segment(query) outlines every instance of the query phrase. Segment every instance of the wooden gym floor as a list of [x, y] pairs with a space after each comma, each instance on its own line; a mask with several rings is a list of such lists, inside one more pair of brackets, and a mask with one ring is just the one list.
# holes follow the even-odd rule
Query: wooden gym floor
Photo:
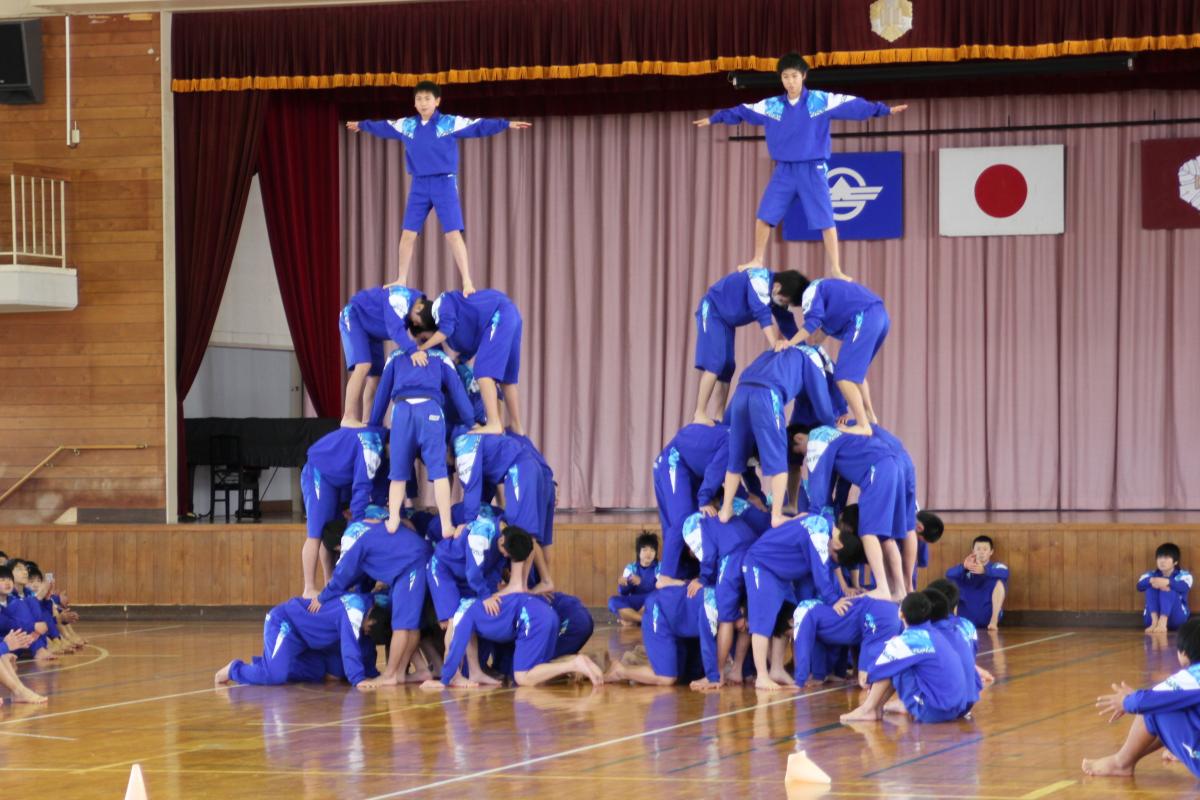
[[[837, 724], [838, 715], [853, 706], [857, 692], [829, 686], [805, 695], [757, 695], [751, 688], [701, 696], [684, 689], [571, 686], [449, 694], [405, 688], [363, 694], [341, 685], [213, 688], [210, 675], [231, 657], [248, 658], [262, 649], [259, 623], [84, 623], [79, 627], [94, 645], [40, 672], [25, 664], [19, 670], [34, 689], [52, 696], [48, 707], [4, 705], [0, 712], [0, 761], [6, 794], [108, 799], [122, 797], [133, 762], [142, 764], [150, 798], [351, 798], [414, 797], [529, 798], [783, 798], [786, 756], [801, 747], [834, 778], [833, 789], [810, 797], [1033, 798], [1181, 797], [1198, 789], [1188, 772], [1150, 757], [1134, 779], [1087, 779], [1078, 771], [1081, 757], [1108, 754], [1124, 739], [1128, 720], [1109, 726], [1092, 709], [1094, 698], [1116, 680], [1145, 685], [1177, 669], [1171, 642], [1151, 643], [1139, 631], [1010, 629], [982, 640], [980, 662], [999, 679], [976, 708], [974, 720], [935, 726], [888, 723], [850, 728]], [[600, 625], [585, 652], [618, 654], [641, 640], [637, 630]]]

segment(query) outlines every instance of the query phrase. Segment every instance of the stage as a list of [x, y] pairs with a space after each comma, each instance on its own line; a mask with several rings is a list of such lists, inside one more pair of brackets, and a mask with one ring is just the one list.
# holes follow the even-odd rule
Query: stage
[[[110, 618], [257, 617], [260, 611], [300, 593], [300, 550], [305, 532], [300, 522], [263, 522], [252, 524], [15, 526], [0, 534], [0, 547], [11, 556], [29, 557], [54, 574], [74, 605], [96, 606], [95, 612]], [[1155, 547], [1172, 540], [1183, 549], [1182, 567], [1189, 568], [1200, 549], [1200, 512], [946, 512], [947, 529], [942, 541], [932, 547], [929, 575], [939, 575], [965, 557], [975, 536], [986, 533], [996, 541], [996, 558], [1011, 568], [1005, 619], [1011, 624], [1127, 624], [1142, 607], [1134, 584], [1143, 571], [1153, 568]], [[623, 566], [634, 559], [633, 542], [643, 529], [658, 531], [657, 516], [650, 511], [558, 514], [551, 557], [556, 584], [594, 609], [604, 609]]]

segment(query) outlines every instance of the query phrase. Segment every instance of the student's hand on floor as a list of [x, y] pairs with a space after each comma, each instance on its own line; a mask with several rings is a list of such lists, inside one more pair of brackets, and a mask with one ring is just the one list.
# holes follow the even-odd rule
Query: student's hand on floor
[[410, 360], [414, 366], [423, 367], [427, 366], [428, 362], [428, 357], [425, 351], [417, 350], [410, 355]]
[[352, 132], [356, 132], [356, 133], [360, 131], [359, 122], [357, 121], [347, 121], [345, 124], [346, 129]]
[[483, 605], [487, 613], [492, 616], [497, 616], [500, 610], [501, 603], [499, 595], [494, 595], [483, 601]]
[[698, 579], [694, 579], [689, 582], [687, 589], [687, 597], [689, 598], [694, 597], [696, 593], [703, 589], [703, 585]]
[[837, 615], [844, 616], [849, 609], [853, 601], [848, 597], [841, 597], [833, 605], [833, 609]]
[[707, 117], [706, 117], [692, 121], [694, 125], [701, 128], [710, 126], [712, 121]]
[[1118, 719], [1126, 713], [1123, 706], [1123, 699], [1135, 691], [1124, 682], [1120, 684], [1112, 684], [1113, 694], [1101, 696], [1097, 698], [1096, 706], [1101, 716], [1108, 714], [1110, 723]]
[[318, 612], [322, 606], [318, 599], [314, 597], [310, 602], [307, 608], [308, 612], [314, 614]]

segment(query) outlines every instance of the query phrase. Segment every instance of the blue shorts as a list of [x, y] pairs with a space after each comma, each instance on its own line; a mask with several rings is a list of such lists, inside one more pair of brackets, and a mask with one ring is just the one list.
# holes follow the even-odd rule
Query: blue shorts
[[[391, 620], [393, 630], [419, 630], [426, 591], [426, 564], [414, 564], [398, 576], [390, 588]], [[409, 535], [401, 532], [397, 535]]]
[[456, 177], [456, 175], [413, 176], [409, 190], [403, 222], [403, 230], [420, 233], [430, 210], [435, 210], [439, 221], [445, 233], [464, 230], [464, 223]]
[[782, 398], [773, 390], [766, 387], [750, 384], [739, 384], [725, 417], [730, 426], [728, 472], [740, 474], [745, 471], [750, 457], [757, 451], [762, 474], [768, 476], [786, 473], [788, 469], [787, 422], [784, 416]]
[[915, 467], [910, 457], [906, 455], [897, 456], [902, 472], [902, 480], [904, 495], [905, 519], [905, 532], [916, 530], [918, 507], [916, 496], [916, 486]]
[[705, 297], [695, 315], [697, 334], [694, 365], [696, 369], [715, 374], [720, 382], [729, 383], [736, 369], [735, 352], [735, 330], [731, 327], [713, 311], [709, 299]]
[[907, 532], [906, 523], [905, 494], [900, 466], [895, 458], [889, 456], [873, 465], [867, 486], [860, 486], [859, 504], [860, 516], [858, 530], [859, 536], [872, 535], [882, 539], [890, 538], [903, 541]]
[[677, 637], [671, 628], [665, 616], [658, 607], [659, 598], [655, 597], [646, 605], [641, 627], [642, 639], [651, 668], [656, 675], [663, 677], [679, 678], [680, 673], [680, 650]]
[[325, 526], [338, 517], [338, 496], [341, 494], [336, 487], [322, 484], [321, 471], [311, 464], [305, 464], [300, 473], [300, 495], [304, 500], [304, 526], [309, 539], [320, 539]]
[[828, 165], [823, 159], [814, 161], [777, 162], [769, 182], [763, 194], [757, 214], [758, 219], [773, 227], [783, 219], [794, 200], [799, 199], [809, 230], [823, 230], [835, 227], [834, 217], [829, 186], [827, 181]]
[[738, 550], [723, 557], [718, 569], [718, 577], [715, 589], [715, 595], [718, 613], [718, 621], [724, 623], [735, 622], [743, 616], [743, 607], [745, 600], [745, 575], [742, 570], [745, 550]]
[[777, 619], [784, 602], [797, 602], [797, 597], [792, 583], [783, 580], [751, 558], [746, 558], [742, 566], [747, 602], [747, 626], [751, 634], [761, 635], [770, 638], [774, 631]]
[[1200, 754], [1194, 749], [1195, 737], [1194, 717], [1191, 709], [1142, 714], [1142, 719], [1149, 734], [1161, 740], [1168, 751], [1177, 757], [1184, 766], [1195, 776], [1200, 776]]
[[501, 384], [516, 385], [519, 377], [523, 320], [516, 305], [510, 302], [502, 302], [494, 313], [474, 355], [473, 370], [476, 378], [489, 378]]
[[352, 370], [356, 364], [368, 363], [371, 365], [369, 376], [381, 376], [385, 362], [382, 341], [371, 337], [359, 320], [357, 309], [351, 305], [346, 305], [339, 316], [339, 328], [347, 371]]
[[650, 593], [644, 594], [615, 595], [610, 597], [608, 603], [608, 609], [615, 616], [619, 616], [620, 609], [629, 609], [635, 611], [640, 611], [644, 608], [646, 600]]
[[513, 672], [525, 672], [552, 659], [556, 647], [560, 620], [548, 602], [536, 598], [526, 602], [525, 609], [526, 613], [518, 621], [512, 667]]
[[576, 654], [581, 651], [591, 637], [594, 630], [594, 622], [589, 612], [577, 597], [559, 592], [554, 594], [551, 605], [559, 620], [559, 625], [553, 657]]
[[443, 412], [435, 401], [410, 402], [406, 399], [395, 399], [393, 406], [392, 419], [389, 442], [390, 452], [389, 479], [393, 481], [409, 481], [413, 476], [413, 461], [419, 455], [425, 466], [428, 479], [432, 481], [448, 477], [447, 461], [446, 426]]
[[547, 467], [542, 466], [542, 488], [544, 505], [541, 522], [539, 528], [543, 549], [553, 544], [554, 517], [557, 499], [557, 489], [552, 470]]
[[652, 475], [662, 534], [662, 550], [659, 561], [662, 575], [679, 579], [689, 579], [698, 575], [698, 565], [685, 570], [683, 565], [686, 547], [682, 537], [682, 525], [687, 518], [698, 510], [696, 492], [692, 485], [692, 473], [680, 462], [678, 451], [671, 447], [655, 464]]
[[443, 622], [452, 618], [459, 607], [461, 600], [465, 597], [473, 597], [474, 593], [466, 582], [460, 582], [443, 562], [434, 554], [426, 566], [427, 584], [438, 620]]
[[541, 528], [545, 517], [545, 497], [543, 483], [544, 473], [540, 464], [533, 457], [522, 457], [511, 466], [504, 481], [506, 506], [504, 515], [507, 523], [524, 529], [545, 548], [550, 542], [544, 540]]
[[884, 343], [890, 328], [890, 319], [883, 303], [877, 303], [856, 315], [854, 332], [849, 338], [842, 341], [834, 371], [834, 379], [838, 381], [844, 380], [859, 384], [865, 381], [868, 369], [872, 361]]
[[321, 682], [325, 673], [323, 655], [317, 651], [311, 651], [285, 618], [268, 615], [264, 627], [263, 640], [263, 655], [253, 657], [250, 664], [237, 659], [231, 663], [229, 677], [236, 683], [246, 685], [280, 685], [291, 682]]

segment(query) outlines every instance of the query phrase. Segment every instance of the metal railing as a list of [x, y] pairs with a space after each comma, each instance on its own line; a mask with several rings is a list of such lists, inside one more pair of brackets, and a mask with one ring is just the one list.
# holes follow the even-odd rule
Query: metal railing
[[119, 445], [60, 445], [40, 462], [29, 470], [18, 480], [0, 495], [0, 504], [2, 504], [24, 484], [44, 468], [50, 465], [54, 458], [64, 451], [79, 455], [81, 451], [90, 450], [139, 450], [148, 448], [146, 444], [123, 444]]
[[66, 197], [69, 175], [64, 172], [34, 165], [14, 164], [10, 178], [10, 248], [0, 251], [0, 262], [11, 260], [11, 265], [54, 266], [67, 268], [67, 220]]

